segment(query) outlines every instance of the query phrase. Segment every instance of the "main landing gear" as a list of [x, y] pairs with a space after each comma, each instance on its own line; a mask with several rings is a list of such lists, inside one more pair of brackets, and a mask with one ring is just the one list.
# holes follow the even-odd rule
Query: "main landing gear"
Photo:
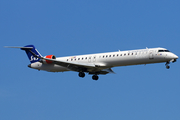
[[[79, 78], [80, 77], [84, 78], [85, 77], [85, 73], [83, 72], [79, 72], [78, 76], [79, 74]], [[93, 80], [98, 80], [99, 78], [97, 74], [94, 74], [92, 77]]]
[[96, 74], [92, 76], [93, 81], [94, 80], [98, 80], [99, 79], [98, 74], [97, 76]]
[[85, 73], [83, 72], [79, 72], [79, 77], [83, 77], [81, 78], [85, 77]]

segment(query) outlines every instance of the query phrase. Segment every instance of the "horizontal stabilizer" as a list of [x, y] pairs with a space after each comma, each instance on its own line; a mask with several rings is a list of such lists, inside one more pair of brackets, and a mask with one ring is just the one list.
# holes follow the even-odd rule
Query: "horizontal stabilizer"
[[35, 45], [28, 45], [23, 47], [15, 46], [5, 46], [5, 48], [18, 48], [25, 51], [31, 63], [38, 62], [40, 59], [37, 57], [42, 57], [42, 56], [37, 50], [34, 46]]
[[22, 47], [10, 46], [3, 46], [6, 48], [14, 48], [27, 49], [33, 49], [33, 47]]

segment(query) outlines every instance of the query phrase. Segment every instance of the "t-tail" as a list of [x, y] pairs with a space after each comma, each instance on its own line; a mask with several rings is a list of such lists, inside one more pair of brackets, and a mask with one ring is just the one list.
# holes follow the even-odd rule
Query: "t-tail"
[[23, 47], [11, 47], [7, 46], [5, 47], [12, 48], [20, 48], [20, 49], [25, 51], [31, 63], [34, 63], [39, 61], [41, 59], [37, 57], [42, 57], [42, 56], [34, 46], [35, 45], [27, 45]]
[[[34, 56], [33, 54], [34, 54], [39, 57], [43, 57], [42, 56], [34, 46], [35, 45], [26, 45], [28, 46], [23, 46], [25, 47], [20, 49], [22, 50], [26, 50], [25, 51], [31, 63], [38, 62], [40, 59]], [[26, 49], [30, 47], [33, 49]]]

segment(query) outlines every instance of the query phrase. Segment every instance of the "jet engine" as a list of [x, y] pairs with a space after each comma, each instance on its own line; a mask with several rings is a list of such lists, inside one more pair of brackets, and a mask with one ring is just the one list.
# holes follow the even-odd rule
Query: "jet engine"
[[[43, 58], [53, 59], [55, 59], [57, 58], [53, 55], [48, 55]], [[51, 64], [53, 62], [49, 60], [42, 60], [42, 63], [47, 64]]]

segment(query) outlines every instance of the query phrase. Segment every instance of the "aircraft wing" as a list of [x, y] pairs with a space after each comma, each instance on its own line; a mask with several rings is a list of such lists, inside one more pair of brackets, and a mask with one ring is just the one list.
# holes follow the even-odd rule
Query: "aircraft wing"
[[87, 64], [85, 63], [78, 63], [66, 61], [61, 61], [56, 59], [52, 59], [36, 56], [38, 55], [33, 54], [34, 56], [43, 60], [46, 60], [51, 61], [55, 64], [65, 67], [70, 70], [79, 72], [83, 71], [85, 72], [89, 72], [89, 74], [101, 74], [114, 73], [112, 69], [110, 68], [104, 67], [106, 66], [102, 64], [100, 65], [96, 65], [92, 63]]
[[101, 74], [114, 73], [111, 68], [106, 69], [104, 68], [105, 66], [96, 65], [92, 63], [87, 64], [85, 63], [79, 63], [64, 61], [62, 61], [54, 59], [50, 59], [41, 57], [40, 59], [42, 59], [46, 60], [51, 61], [55, 64], [68, 68], [70, 70], [79, 72], [83, 71], [85, 72], [89, 72], [89, 74], [94, 74], [96, 73]]

